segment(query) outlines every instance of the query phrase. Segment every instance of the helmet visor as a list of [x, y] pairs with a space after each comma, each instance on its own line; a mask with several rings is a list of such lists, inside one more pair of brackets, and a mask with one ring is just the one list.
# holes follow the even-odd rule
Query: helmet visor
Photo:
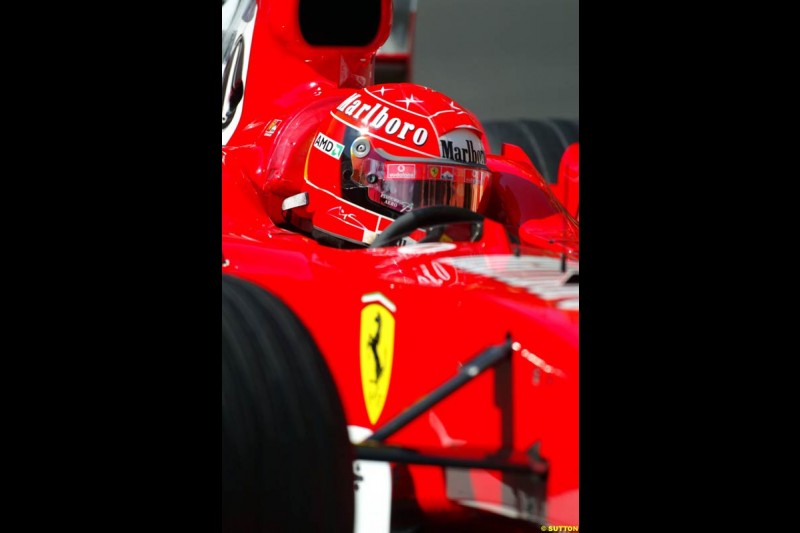
[[351, 178], [354, 187], [368, 187], [367, 196], [370, 201], [399, 213], [403, 213], [415, 208], [435, 206], [454, 206], [476, 211], [488, 185], [491, 172], [485, 167], [463, 165], [447, 160], [437, 160], [433, 162], [409, 161], [392, 161], [373, 150], [367, 157], [361, 158], [353, 157], [353, 173]]

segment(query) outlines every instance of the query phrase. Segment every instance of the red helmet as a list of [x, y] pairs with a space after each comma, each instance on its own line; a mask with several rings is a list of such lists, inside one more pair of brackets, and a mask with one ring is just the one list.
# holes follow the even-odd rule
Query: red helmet
[[476, 117], [443, 94], [422, 86], [406, 83], [374, 85], [355, 91], [331, 111], [314, 136], [306, 160], [303, 191], [308, 195], [297, 195], [284, 201], [283, 209], [295, 209], [302, 218], [310, 218], [314, 233], [320, 238], [327, 235], [359, 244], [368, 244], [400, 214], [415, 208], [440, 205], [463, 207], [477, 212], [489, 183], [490, 172], [486, 165], [488, 142], [483, 129]]

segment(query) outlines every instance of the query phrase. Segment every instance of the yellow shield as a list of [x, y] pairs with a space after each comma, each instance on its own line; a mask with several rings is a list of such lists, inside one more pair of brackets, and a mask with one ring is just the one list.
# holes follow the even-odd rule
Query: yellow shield
[[392, 366], [395, 335], [395, 319], [390, 310], [380, 303], [370, 303], [362, 309], [361, 316], [360, 345], [360, 364], [363, 394], [370, 422], [374, 425], [379, 418], [386, 401], [390, 382]]

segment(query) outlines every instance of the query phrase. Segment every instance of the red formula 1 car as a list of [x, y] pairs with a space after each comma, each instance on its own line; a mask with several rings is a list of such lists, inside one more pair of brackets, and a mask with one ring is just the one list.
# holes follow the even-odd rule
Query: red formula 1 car
[[493, 154], [480, 120], [450, 97], [428, 88], [408, 83], [374, 83], [376, 52], [390, 33], [392, 0], [378, 0], [341, 5], [319, 0], [231, 0], [223, 2], [222, 265], [222, 486], [224, 531], [356, 531], [361, 532], [471, 530], [541, 531], [543, 526], [578, 526], [578, 144], [564, 152], [556, 184], [548, 184], [522, 149], [509, 143]]

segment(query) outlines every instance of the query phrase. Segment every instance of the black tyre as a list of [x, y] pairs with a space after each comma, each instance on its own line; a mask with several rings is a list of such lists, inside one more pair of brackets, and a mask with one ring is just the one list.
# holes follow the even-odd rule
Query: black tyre
[[579, 141], [579, 125], [577, 120], [553, 119], [543, 120], [492, 120], [483, 122], [488, 138], [492, 153], [500, 154], [502, 143], [515, 144], [524, 150], [547, 182], [556, 184], [560, 162], [562, 156], [569, 145]]
[[281, 532], [310, 531], [352, 532], [354, 523], [353, 450], [348, 437], [344, 412], [331, 374], [310, 334], [292, 311], [277, 298], [251, 283], [224, 275], [222, 281], [222, 532]]

